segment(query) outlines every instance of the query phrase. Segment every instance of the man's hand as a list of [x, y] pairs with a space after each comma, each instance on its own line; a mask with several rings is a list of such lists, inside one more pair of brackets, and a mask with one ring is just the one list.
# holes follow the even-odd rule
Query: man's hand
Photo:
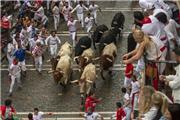
[[160, 75], [159, 78], [160, 81], [165, 81], [166, 77], [164, 75]]

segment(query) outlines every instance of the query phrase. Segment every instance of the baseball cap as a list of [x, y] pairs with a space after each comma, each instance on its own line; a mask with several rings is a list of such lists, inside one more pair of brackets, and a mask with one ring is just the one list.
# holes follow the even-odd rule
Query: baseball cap
[[180, 47], [176, 47], [173, 51], [176, 55], [180, 56]]

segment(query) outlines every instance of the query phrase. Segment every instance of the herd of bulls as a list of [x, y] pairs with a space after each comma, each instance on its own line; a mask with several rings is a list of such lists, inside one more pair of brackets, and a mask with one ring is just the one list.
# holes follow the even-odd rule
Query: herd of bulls
[[[105, 79], [103, 75], [103, 71], [109, 71], [109, 75], [111, 72], [110, 68], [112, 68], [115, 61], [115, 57], [117, 56], [117, 52], [116, 39], [119, 38], [124, 25], [125, 19], [124, 15], [120, 12], [114, 16], [114, 17], [112, 21], [111, 28], [110, 30], [106, 25], [99, 25], [93, 33], [92, 37], [91, 38], [87, 36], [81, 37], [75, 47], [75, 54], [74, 59], [72, 59], [73, 53], [73, 49], [71, 45], [67, 42], [64, 43], [61, 47], [58, 53], [58, 57], [56, 58], [51, 59], [52, 69], [53, 70], [48, 73], [53, 73], [54, 81], [64, 87], [69, 83], [74, 84], [72, 83], [77, 83], [80, 87], [80, 93], [82, 97], [83, 97], [89, 94], [90, 90], [96, 88], [95, 81], [97, 77], [96, 70], [97, 69], [94, 63], [98, 61], [100, 65], [100, 71], [102, 79]], [[79, 80], [72, 80], [72, 64], [73, 60], [77, 63], [79, 68], [79, 72], [81, 73]], [[98, 42], [99, 48], [99, 53], [98, 57], [96, 56], [94, 51], [91, 47], [92, 42], [95, 49], [96, 51], [96, 46]]]

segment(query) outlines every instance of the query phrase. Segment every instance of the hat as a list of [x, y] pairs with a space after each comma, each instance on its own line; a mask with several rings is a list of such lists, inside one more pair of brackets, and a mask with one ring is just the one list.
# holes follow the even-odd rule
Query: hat
[[176, 47], [173, 51], [176, 55], [180, 56], [180, 47]]

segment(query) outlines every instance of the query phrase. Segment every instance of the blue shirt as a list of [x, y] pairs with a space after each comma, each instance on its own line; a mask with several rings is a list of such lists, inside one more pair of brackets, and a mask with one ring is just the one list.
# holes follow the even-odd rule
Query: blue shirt
[[25, 60], [25, 50], [20, 48], [20, 49], [17, 50], [14, 54], [15, 58], [16, 58], [21, 62]]

